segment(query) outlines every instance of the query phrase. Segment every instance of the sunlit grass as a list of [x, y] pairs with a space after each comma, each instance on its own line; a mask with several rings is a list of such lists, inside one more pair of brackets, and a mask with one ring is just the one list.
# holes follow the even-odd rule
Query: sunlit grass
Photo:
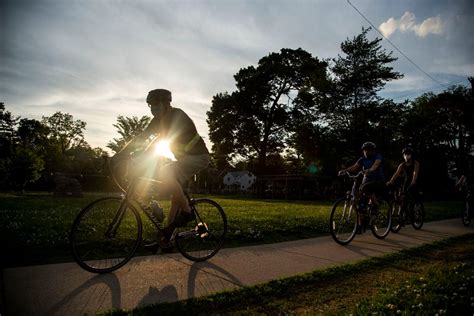
[[[83, 207], [104, 194], [87, 194], [82, 198], [58, 198], [46, 193], [38, 194], [30, 194], [22, 196], [4, 193], [0, 193], [0, 234], [1, 240], [6, 242], [7, 255], [2, 257], [1, 261], [6, 262], [10, 265], [23, 264], [41, 263], [71, 260], [68, 243], [69, 234], [72, 222]], [[320, 236], [329, 233], [328, 221], [333, 201], [284, 201], [253, 199], [242, 199], [234, 197], [210, 196], [222, 206], [228, 218], [229, 230], [225, 247], [230, 247], [263, 243], [269, 243]], [[459, 217], [461, 206], [460, 202], [430, 202], [425, 204], [427, 221], [438, 220], [448, 218]], [[156, 229], [146, 217], [142, 216], [144, 226], [143, 237], [148, 241], [157, 239]], [[162, 206], [167, 210], [170, 204], [165, 201]], [[21, 257], [14, 255], [20, 253]]]

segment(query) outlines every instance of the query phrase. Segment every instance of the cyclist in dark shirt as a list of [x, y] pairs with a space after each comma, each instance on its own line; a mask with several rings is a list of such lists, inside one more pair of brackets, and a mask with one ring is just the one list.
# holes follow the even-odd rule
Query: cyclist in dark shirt
[[417, 194], [417, 182], [419, 173], [420, 163], [412, 157], [414, 152], [410, 146], [403, 148], [402, 153], [404, 160], [398, 167], [396, 171], [393, 175], [390, 181], [387, 182], [387, 186], [392, 186], [399, 177], [404, 177], [403, 190], [413, 194]]
[[[377, 206], [377, 200], [374, 194], [380, 193], [385, 191], [385, 183], [382, 165], [382, 155], [376, 152], [376, 145], [372, 142], [365, 142], [362, 146], [363, 156], [353, 165], [345, 169], [339, 170], [338, 175], [342, 175], [347, 172], [352, 173], [356, 172], [362, 169], [364, 173], [364, 177], [360, 186], [361, 198], [361, 204], [367, 205], [368, 197], [370, 197], [370, 199], [375, 206]], [[359, 225], [361, 225], [363, 216], [363, 209], [360, 219]]]
[[210, 159], [209, 153], [203, 140], [197, 132], [195, 125], [190, 117], [182, 110], [171, 106], [171, 92], [164, 89], [157, 89], [149, 92], [146, 100], [153, 116], [153, 119], [143, 132], [126, 145], [119, 153], [114, 156], [114, 161], [119, 159], [125, 157], [145, 143], [150, 137], [154, 136], [168, 140], [170, 149], [175, 156], [176, 160], [159, 169], [159, 174], [155, 175], [159, 181], [163, 182], [163, 189], [171, 195], [171, 203], [168, 221], [168, 225], [163, 231], [163, 235], [158, 244], [163, 248], [168, 248], [170, 244], [169, 240], [175, 228], [183, 225], [187, 222], [193, 219], [194, 214], [191, 214], [191, 209], [185, 196], [181, 185], [192, 176], [208, 166]]
[[361, 168], [364, 172], [364, 176], [360, 188], [361, 192], [368, 194], [377, 193], [384, 190], [385, 185], [384, 180], [384, 175], [382, 165], [382, 156], [378, 153], [376, 153], [376, 145], [372, 142], [366, 142], [362, 145], [363, 155], [355, 164], [345, 169], [339, 170], [339, 175], [342, 175], [347, 172], [351, 173], [359, 171]]

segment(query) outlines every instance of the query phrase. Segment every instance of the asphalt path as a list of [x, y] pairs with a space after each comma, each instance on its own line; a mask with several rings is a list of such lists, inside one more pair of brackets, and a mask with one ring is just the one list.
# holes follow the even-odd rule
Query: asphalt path
[[452, 237], [474, 232], [474, 227], [464, 227], [459, 218], [434, 222], [425, 223], [422, 230], [417, 231], [410, 227], [405, 227], [397, 234], [389, 234], [385, 240], [377, 240], [369, 231], [361, 235], [357, 235], [352, 243], [346, 246], [337, 245], [330, 236], [272, 244], [223, 249], [213, 258], [206, 262], [197, 263], [187, 260], [178, 253], [172, 254], [136, 257], [119, 270], [109, 274], [97, 275], [84, 271], [75, 263], [52, 264], [3, 269], [4, 300], [6, 315], [80, 315], [113, 309], [128, 309], [154, 303], [175, 301], [266, 282], [271, 280], [358, 261], [371, 257], [378, 256]]

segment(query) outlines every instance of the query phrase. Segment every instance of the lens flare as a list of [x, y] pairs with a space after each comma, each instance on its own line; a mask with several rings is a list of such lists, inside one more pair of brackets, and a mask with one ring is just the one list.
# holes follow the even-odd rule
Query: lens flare
[[156, 156], [161, 156], [167, 158], [171, 160], [176, 161], [176, 159], [174, 155], [171, 151], [169, 147], [169, 141], [165, 140], [161, 140], [156, 143], [154, 152]]

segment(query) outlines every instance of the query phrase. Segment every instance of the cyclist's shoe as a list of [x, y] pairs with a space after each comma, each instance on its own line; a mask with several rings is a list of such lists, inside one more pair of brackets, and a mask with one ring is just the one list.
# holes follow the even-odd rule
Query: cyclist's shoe
[[161, 248], [163, 252], [171, 252], [173, 248], [173, 243], [171, 242], [171, 238], [175, 228], [174, 224], [163, 229], [160, 238], [159, 236], [158, 244], [159, 248]]
[[161, 236], [161, 237], [157, 243], [159, 248], [163, 249], [162, 250], [162, 252], [172, 252], [173, 246], [172, 241], [171, 243], [170, 239], [165, 236]]
[[145, 249], [150, 251], [154, 254], [156, 254], [158, 250], [160, 247], [159, 243], [157, 242], [152, 242], [154, 243], [144, 245], [144, 247]]
[[187, 223], [196, 219], [195, 213], [191, 210], [191, 212], [186, 212], [182, 210], [180, 210], [176, 217], [174, 221], [174, 225], [177, 227], [182, 227], [186, 225]]
[[357, 229], [356, 230], [356, 234], [362, 234], [365, 230], [364, 231], [363, 225], [358, 225]]

